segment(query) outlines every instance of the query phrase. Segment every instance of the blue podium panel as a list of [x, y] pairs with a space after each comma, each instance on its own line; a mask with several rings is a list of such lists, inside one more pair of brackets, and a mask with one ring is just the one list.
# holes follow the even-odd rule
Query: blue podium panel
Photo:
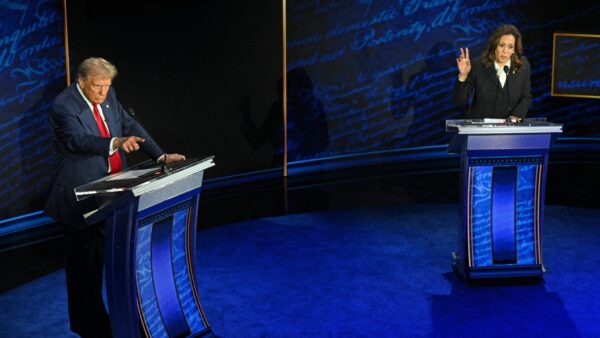
[[[535, 191], [540, 188], [541, 163], [536, 165], [528, 164], [518, 164], [518, 159], [514, 159], [514, 165], [495, 166], [491, 165], [471, 165], [469, 172], [469, 204], [470, 209], [467, 226], [470, 234], [468, 244], [469, 267], [490, 267], [500, 264], [541, 264], [536, 254], [536, 247], [535, 234], [539, 232], [539, 224], [535, 217], [536, 196]], [[530, 163], [532, 159], [528, 158], [526, 163]], [[508, 159], [502, 158], [503, 163]]]
[[509, 277], [542, 277], [543, 273], [541, 243], [541, 233], [544, 189], [548, 153], [553, 134], [560, 133], [562, 126], [537, 120], [530, 123], [493, 125], [480, 120], [447, 120], [447, 130], [457, 132], [449, 146], [449, 152], [457, 152], [461, 154], [461, 182], [462, 187], [461, 208], [461, 234], [459, 251], [454, 253], [455, 265], [466, 279]]
[[136, 255], [136, 282], [143, 329], [153, 337], [186, 337], [194, 333], [201, 332], [208, 329], [208, 324], [201, 307], [197, 292], [192, 257], [189, 253], [195, 252], [195, 208], [197, 198], [193, 197], [164, 210], [160, 210], [138, 221], [136, 241], [135, 245]]
[[167, 337], [166, 333], [166, 329], [162, 321], [155, 293], [153, 282], [151, 255], [152, 225], [147, 225], [137, 230], [136, 257], [136, 283], [140, 309], [143, 314], [140, 319], [144, 322], [142, 326], [147, 336], [156, 337]]
[[516, 263], [516, 229], [515, 225], [516, 211], [516, 167], [497, 167], [493, 169], [492, 182], [492, 203], [491, 207], [492, 221], [492, 254], [494, 264], [511, 263]]
[[212, 336], [211, 330], [201, 305], [198, 292], [194, 260], [196, 256], [196, 224], [198, 203], [204, 169], [214, 165], [211, 158], [200, 161], [193, 160], [180, 163], [178, 167], [168, 169], [136, 167], [127, 172], [77, 188], [76, 195], [82, 197], [93, 195], [98, 199], [101, 208], [86, 217], [90, 223], [106, 218], [106, 278], [108, 305], [114, 337], [187, 337]]

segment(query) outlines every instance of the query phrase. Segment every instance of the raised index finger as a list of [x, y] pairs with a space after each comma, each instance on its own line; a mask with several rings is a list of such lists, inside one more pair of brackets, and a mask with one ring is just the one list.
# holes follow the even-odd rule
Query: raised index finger
[[467, 46], [466, 51], [466, 59], [469, 60], [469, 50]]
[[136, 136], [133, 136], [136, 142], [144, 142], [145, 140], [144, 138]]

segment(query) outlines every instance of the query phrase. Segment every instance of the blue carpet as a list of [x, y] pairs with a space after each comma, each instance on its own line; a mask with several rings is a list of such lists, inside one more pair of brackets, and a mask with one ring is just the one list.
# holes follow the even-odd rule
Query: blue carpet
[[[450, 252], [455, 251], [458, 237], [458, 209], [456, 205], [437, 204], [376, 207], [310, 213], [262, 219], [210, 228], [198, 232], [198, 260], [201, 301], [214, 332], [221, 337], [291, 337], [304, 336], [329, 337], [600, 337], [600, 274], [596, 269], [600, 264], [600, 210], [551, 206], [546, 208], [543, 233], [544, 258], [547, 271], [543, 283], [531, 285], [467, 286], [452, 272]], [[0, 295], [0, 337], [67, 337], [66, 306], [63, 270]]]
[[78, 337], [77, 335], [70, 333], [68, 319], [64, 270], [61, 269], [27, 284], [0, 295], [0, 337]]

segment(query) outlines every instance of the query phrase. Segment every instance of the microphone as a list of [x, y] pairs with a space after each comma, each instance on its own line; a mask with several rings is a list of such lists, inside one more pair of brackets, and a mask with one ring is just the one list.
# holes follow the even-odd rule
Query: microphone
[[506, 75], [505, 85], [507, 94], [507, 97], [508, 113], [510, 117], [511, 108], [510, 103], [509, 87], [508, 82], [509, 69], [508, 65], [504, 65], [503, 69]]
[[[136, 114], [134, 109], [131, 107], [126, 107], [126, 112], [139, 124], [142, 129], [146, 130], [143, 125], [141, 121], [138, 118]], [[161, 169], [162, 173], [168, 175], [174, 170], [166, 164], [166, 156], [165, 158], [165, 162], [161, 163]]]
[[126, 110], [129, 115], [135, 120], [139, 123], [141, 122], [138, 119], [134, 109], [131, 107], [127, 107]]

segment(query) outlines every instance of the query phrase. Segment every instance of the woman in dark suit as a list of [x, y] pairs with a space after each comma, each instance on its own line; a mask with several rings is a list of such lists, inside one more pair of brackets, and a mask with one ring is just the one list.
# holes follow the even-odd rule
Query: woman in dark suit
[[458, 104], [465, 104], [471, 95], [473, 96], [466, 118], [470, 119], [493, 118], [511, 119], [513, 121], [517, 121], [525, 117], [531, 100], [530, 85], [530, 65], [523, 55], [522, 36], [518, 29], [512, 25], [502, 25], [493, 32], [482, 55], [471, 62], [468, 48], [460, 48], [460, 54], [456, 61], [459, 73], [454, 89], [454, 101]]

